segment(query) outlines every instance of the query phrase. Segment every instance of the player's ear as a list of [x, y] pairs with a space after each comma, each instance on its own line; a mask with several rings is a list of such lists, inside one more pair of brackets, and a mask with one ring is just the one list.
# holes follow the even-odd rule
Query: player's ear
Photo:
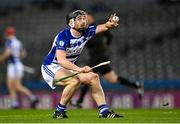
[[69, 25], [72, 29], [75, 25], [74, 22], [74, 19], [72, 19], [69, 21]]

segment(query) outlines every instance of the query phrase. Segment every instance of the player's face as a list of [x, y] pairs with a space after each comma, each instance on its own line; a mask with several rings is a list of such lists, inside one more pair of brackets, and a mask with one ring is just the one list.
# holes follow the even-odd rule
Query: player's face
[[85, 15], [80, 15], [76, 17], [75, 22], [75, 28], [79, 29], [80, 28], [86, 28], [87, 26], [87, 16]]

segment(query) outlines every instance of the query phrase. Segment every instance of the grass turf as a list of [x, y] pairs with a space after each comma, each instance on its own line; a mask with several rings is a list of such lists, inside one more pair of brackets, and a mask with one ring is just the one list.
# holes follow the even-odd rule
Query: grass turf
[[89, 109], [77, 109], [69, 110], [67, 114], [69, 118], [67, 119], [53, 119], [52, 116], [53, 110], [34, 110], [26, 109], [22, 109], [20, 110], [0, 110], [0, 123], [124, 123], [122, 122], [131, 123], [180, 123], [180, 109], [116, 109], [115, 112], [119, 113], [124, 116], [123, 118], [115, 119], [102, 119], [98, 118], [98, 112], [97, 110]]

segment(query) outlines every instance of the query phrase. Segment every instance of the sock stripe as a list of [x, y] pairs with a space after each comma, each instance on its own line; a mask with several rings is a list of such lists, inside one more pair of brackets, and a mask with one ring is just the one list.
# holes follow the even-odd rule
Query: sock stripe
[[57, 106], [57, 108], [62, 109], [66, 109], [66, 107]]
[[98, 106], [98, 110], [99, 109], [104, 106], [106, 106], [106, 104], [101, 104], [103, 105]]
[[100, 115], [102, 115], [106, 114], [109, 110], [108, 106], [106, 104], [102, 104], [104, 105], [101, 105], [97, 108], [99, 108]]
[[104, 104], [102, 105], [101, 105], [97, 108], [100, 110], [104, 108], [105, 107], [106, 107], [108, 106]]
[[56, 108], [56, 111], [61, 112], [66, 111], [66, 106], [59, 104], [58, 104]]
[[106, 105], [99, 108], [99, 110], [101, 110], [105, 108], [108, 108]]
[[100, 110], [100, 113], [102, 113], [107, 110], [108, 110], [108, 108], [104, 108]]
[[59, 107], [67, 108], [66, 107], [65, 105], [58, 104]]

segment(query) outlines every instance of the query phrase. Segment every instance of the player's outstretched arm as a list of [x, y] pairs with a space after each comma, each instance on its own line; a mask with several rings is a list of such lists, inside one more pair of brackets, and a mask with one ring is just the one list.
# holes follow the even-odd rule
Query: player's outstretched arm
[[0, 63], [4, 61], [9, 57], [11, 53], [10, 49], [6, 49], [1, 55], [0, 53]]
[[99, 33], [103, 32], [109, 29], [117, 27], [119, 24], [118, 25], [119, 19], [118, 15], [117, 17], [116, 14], [112, 14], [114, 15], [111, 15], [109, 19], [106, 23], [98, 25], [97, 26], [96, 30], [96, 34]]

